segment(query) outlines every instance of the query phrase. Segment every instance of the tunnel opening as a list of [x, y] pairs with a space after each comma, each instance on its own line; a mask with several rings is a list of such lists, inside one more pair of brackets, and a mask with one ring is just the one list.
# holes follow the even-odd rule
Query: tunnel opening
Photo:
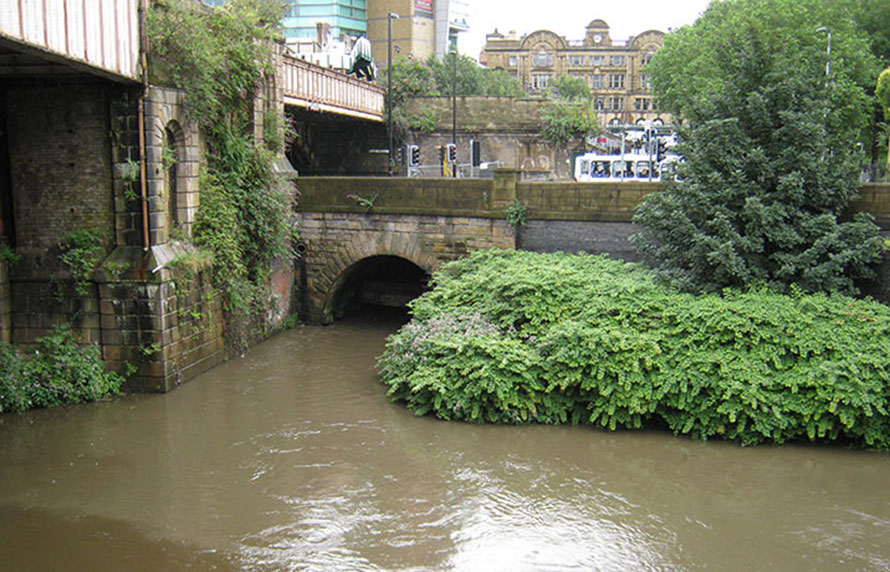
[[397, 313], [407, 315], [407, 303], [422, 294], [428, 287], [429, 275], [420, 267], [404, 258], [388, 255], [380, 255], [366, 258], [354, 264], [346, 270], [338, 281], [340, 285], [336, 288], [331, 301], [331, 319], [337, 320], [353, 316], [387, 313]]

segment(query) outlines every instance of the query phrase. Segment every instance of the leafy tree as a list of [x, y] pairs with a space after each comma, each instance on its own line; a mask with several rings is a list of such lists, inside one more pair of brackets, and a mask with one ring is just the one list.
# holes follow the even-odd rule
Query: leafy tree
[[567, 143], [574, 137], [582, 137], [596, 132], [600, 129], [596, 113], [592, 107], [591, 94], [584, 80], [567, 75], [561, 75], [552, 81], [545, 92], [545, 96], [551, 101], [541, 114], [541, 137], [555, 144], [560, 145]]
[[[439, 95], [432, 68], [426, 63], [412, 58], [398, 56], [393, 59], [392, 67], [392, 91], [394, 107], [398, 107], [411, 97]], [[387, 78], [388, 70], [384, 67], [380, 74], [380, 84], [384, 86], [390, 85]]]
[[491, 96], [512, 97], [522, 97], [527, 96], [521, 84], [518, 80], [509, 74], [506, 70], [499, 69], [497, 70], [485, 70], [483, 74], [484, 82], [485, 95]]
[[[844, 223], [839, 218], [858, 190], [858, 151], [855, 142], [870, 125], [870, 102], [864, 87], [877, 69], [866, 38], [856, 27], [849, 8], [824, 0], [726, 0], [712, 3], [697, 22], [668, 36], [649, 69], [662, 106], [689, 123], [680, 150], [686, 160], [682, 182], [671, 182], [664, 193], [651, 194], [639, 207], [634, 221], [643, 228], [633, 239], [639, 252], [659, 265], [661, 273], [686, 289], [717, 290], [727, 286], [766, 284], [782, 290], [792, 283], [808, 291], [855, 291], [854, 279], [871, 276], [870, 266], [881, 253], [877, 227], [864, 216]], [[826, 38], [816, 30], [830, 21], [833, 33], [831, 77], [826, 77]]]
[[846, 0], [852, 1], [856, 15], [857, 26], [867, 34], [873, 54], [886, 65], [890, 65], [890, 23], [890, 4], [884, 0]]
[[[414, 97], [451, 95], [452, 91], [452, 77], [454, 73], [454, 60], [449, 56], [441, 61], [432, 54], [425, 62], [411, 58], [397, 57], [393, 59], [392, 72], [393, 118], [397, 132], [404, 133], [409, 128], [413, 129], [430, 130], [434, 125], [434, 120], [429, 116], [408, 117], [402, 109], [406, 101]], [[459, 55], [457, 61], [456, 94], [462, 96], [489, 96], [518, 97], [526, 95], [518, 81], [503, 70], [491, 70], [482, 68], [473, 60], [466, 56]], [[380, 76], [380, 84], [388, 87], [387, 70], [382, 69]]]
[[569, 142], [572, 138], [585, 136], [599, 131], [599, 124], [597, 120], [597, 115], [589, 101], [567, 101], [558, 99], [552, 101], [541, 113], [541, 127], [540, 136], [554, 144], [561, 145]]
[[566, 74], [563, 74], [554, 79], [548, 86], [545, 94], [550, 98], [570, 101], [581, 100], [589, 100], [591, 96], [590, 91], [586, 82], [583, 78], [574, 77]]
[[[492, 70], [480, 67], [478, 63], [468, 56], [457, 55], [455, 94], [462, 96], [500, 96], [521, 97], [526, 95], [519, 82], [502, 70]], [[450, 95], [452, 91], [452, 80], [455, 70], [454, 56], [450, 54], [441, 60], [432, 54], [427, 60], [427, 64], [433, 72], [438, 92], [443, 95]]]

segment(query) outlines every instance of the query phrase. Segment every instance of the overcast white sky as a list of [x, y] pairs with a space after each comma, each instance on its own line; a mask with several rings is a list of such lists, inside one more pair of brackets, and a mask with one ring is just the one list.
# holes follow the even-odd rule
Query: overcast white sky
[[610, 27], [610, 34], [613, 40], [623, 40], [647, 30], [656, 29], [667, 33], [669, 29], [692, 23], [708, 5], [710, 0], [613, 0], [609, 1], [585, 0], [469, 0], [470, 30], [459, 37], [459, 52], [477, 59], [484, 43], [485, 35], [496, 29], [505, 34], [514, 29], [518, 36], [542, 29], [553, 31], [569, 40], [583, 40], [587, 23], [598, 18], [604, 20]]

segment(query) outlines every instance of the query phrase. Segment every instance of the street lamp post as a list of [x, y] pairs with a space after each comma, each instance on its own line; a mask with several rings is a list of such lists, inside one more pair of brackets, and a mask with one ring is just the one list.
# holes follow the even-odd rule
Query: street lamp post
[[388, 49], [387, 78], [387, 102], [388, 144], [388, 161], [389, 165], [388, 172], [390, 177], [393, 176], [394, 170], [393, 130], [393, 114], [392, 91], [392, 21], [400, 17], [397, 13], [390, 12], [387, 17], [388, 29], [387, 43]]
[[[455, 45], [452, 51], [453, 66], [452, 67], [452, 142], [457, 148], [457, 117], [456, 94], [457, 72], [457, 50]], [[457, 161], [455, 160], [455, 162], [452, 166], [452, 176], [457, 177]], [[456, 159], [456, 151], [455, 153], [455, 159]]]
[[831, 59], [832, 37], [832, 32], [830, 28], [822, 26], [824, 27], [820, 27], [815, 31], [822, 33], [827, 33], [827, 53], [826, 76], [826, 83], [830, 82], [831, 74]]

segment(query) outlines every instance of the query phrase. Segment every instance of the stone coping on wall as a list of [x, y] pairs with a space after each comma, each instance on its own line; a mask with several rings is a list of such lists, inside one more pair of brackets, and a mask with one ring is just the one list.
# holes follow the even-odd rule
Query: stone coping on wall
[[[301, 177], [296, 181], [301, 193], [297, 210], [301, 212], [313, 212], [459, 216], [473, 216], [483, 218], [504, 218], [504, 208], [517, 199], [528, 207], [527, 218], [533, 220], [595, 221], [602, 222], [631, 222], [635, 207], [646, 194], [663, 190], [663, 183], [633, 182], [542, 182], [520, 181], [519, 170], [496, 170], [494, 179], [392, 178], [380, 177]], [[850, 212], [870, 212], [880, 228], [890, 230], [890, 183], [871, 183], [862, 186], [860, 198], [851, 204]]]
[[[94, 273], [94, 281], [98, 283], [116, 282], [120, 280], [158, 282], [171, 280], [175, 261], [183, 259], [198, 252], [198, 248], [186, 241], [173, 241], [160, 245], [152, 246], [147, 252], [140, 247], [129, 246], [121, 246], [114, 249], [111, 253], [99, 266]], [[200, 268], [192, 268], [196, 271], [209, 268], [212, 260], [209, 256], [199, 262]]]

